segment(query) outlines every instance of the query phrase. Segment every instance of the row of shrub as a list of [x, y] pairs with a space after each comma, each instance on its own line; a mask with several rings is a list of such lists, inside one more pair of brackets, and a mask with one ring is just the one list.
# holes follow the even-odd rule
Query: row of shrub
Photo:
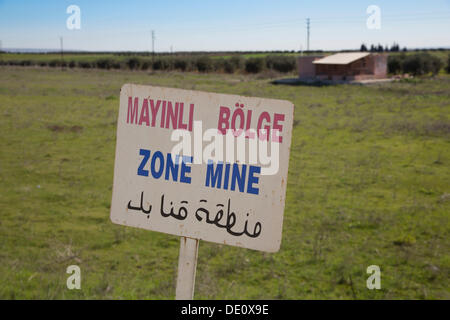
[[[228, 58], [213, 58], [204, 54], [203, 56], [176, 56], [170, 57], [164, 56], [156, 57], [152, 59], [148, 57], [130, 57], [125, 59], [103, 58], [92, 61], [67, 61], [59, 59], [48, 61], [22, 60], [10, 60], [8, 61], [0, 60], [0, 65], [39, 66], [78, 68], [118, 69], [141, 70], [176, 71], [200, 72], [204, 73], [209, 72], [218, 72], [233, 73], [237, 72], [258, 73], [268, 70], [271, 70], [283, 73], [295, 72], [296, 68], [296, 57], [284, 55], [270, 55], [262, 57], [257, 57], [245, 58], [239, 55], [234, 55]], [[436, 74], [443, 68], [443, 61], [437, 57], [426, 52], [420, 52], [422, 53], [390, 55], [388, 58], [388, 72], [391, 74], [402, 74], [406, 73], [414, 75]], [[449, 55], [446, 71], [450, 73], [450, 55]]]
[[19, 60], [4, 61], [0, 60], [0, 64], [9, 65], [31, 66], [33, 65], [54, 67], [85, 68], [114, 69], [146, 70], [179, 71], [218, 72], [233, 73], [237, 72], [258, 73], [267, 70], [271, 70], [283, 73], [292, 72], [296, 70], [296, 56], [271, 55], [263, 57], [247, 58], [237, 55], [227, 58], [212, 58], [208, 56], [190, 56], [168, 57], [157, 57], [153, 59], [149, 58], [131, 57], [127, 59], [117, 60], [113, 58], [103, 58], [92, 61], [67, 61], [59, 59], [52, 60], [48, 62], [43, 61]]
[[175, 70], [182, 71], [215, 72], [219, 72], [234, 73], [238, 71], [244, 71], [248, 73], [259, 73], [266, 70], [272, 70], [283, 73], [292, 72], [296, 70], [296, 58], [293, 56], [270, 56], [244, 59], [242, 56], [233, 56], [229, 58], [212, 58], [207, 56], [193, 57], [184, 57], [169, 58], [165, 57], [157, 58], [153, 61], [144, 60], [144, 62], [138, 58], [131, 58], [126, 61], [126, 66], [132, 70], [137, 69], [148, 70], [146, 69], [169, 71]]
[[[408, 55], [404, 54], [396, 55], [392, 55], [388, 57], [388, 72], [392, 74], [411, 74], [416, 76], [419, 75], [431, 74], [436, 75], [442, 69], [443, 65], [443, 61], [439, 58], [426, 52], [412, 54]], [[449, 66], [445, 69], [449, 70], [450, 62], [450, 54], [449, 56]]]
[[111, 61], [106, 61], [109, 59], [100, 59], [96, 61], [92, 62], [82, 61], [73, 61], [75, 60], [67, 61], [62, 60], [54, 59], [56, 60], [44, 61], [22, 60], [12, 60], [6, 61], [0, 60], [0, 65], [25, 66], [39, 66], [43, 67], [47, 66], [52, 67], [66, 67], [73, 68], [77, 67], [82, 68], [92, 68], [111, 69], [109, 68], [120, 69], [122, 65], [118, 62], [111, 63]]

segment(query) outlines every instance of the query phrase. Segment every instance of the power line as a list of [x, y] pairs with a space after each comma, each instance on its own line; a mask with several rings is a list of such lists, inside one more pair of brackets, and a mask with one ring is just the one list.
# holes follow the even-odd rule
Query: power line
[[58, 37], [60, 38], [60, 42], [61, 54], [61, 69], [63, 69], [63, 38], [62, 36]]
[[[248, 30], [268, 29], [284, 27], [297, 24], [306, 18], [301, 18], [299, 19], [294, 19], [279, 21], [267, 21], [262, 23], [237, 25], [235, 24], [229, 26], [213, 27], [205, 30], [203, 26], [183, 26], [183, 31], [194, 30], [200, 30], [203, 32], [224, 32]], [[412, 21], [410, 22], [422, 23], [428, 21], [450, 19], [449, 12], [443, 12], [438, 13], [430, 12], [429, 13], [409, 14], [397, 14], [399, 15], [385, 14], [382, 17], [383, 21], [395, 22]], [[367, 20], [367, 15], [361, 15], [357, 16], [346, 16], [338, 17], [340, 16], [328, 17], [308, 18], [310, 21], [319, 22], [323, 25], [327, 24], [346, 23], [363, 23]], [[165, 31], [169, 31], [170, 29]]]
[[[213, 33], [229, 33], [233, 31], [253, 31], [270, 30], [279, 28], [283, 28], [291, 26], [295, 26], [304, 21], [305, 17], [299, 19], [295, 19], [279, 21], [267, 21], [262, 23], [252, 24], [231, 25], [216, 27], [211, 27], [205, 30], [204, 26], [182, 26], [182, 31], [187, 32], [199, 31], [198, 34], [201, 35]], [[443, 11], [439, 13], [429, 12], [430, 13], [410, 14], [400, 14], [396, 15], [382, 14], [382, 20], [383, 22], [407, 24], [405, 23], [418, 23], [422, 24], [435, 23], [438, 21], [450, 21], [450, 12]], [[365, 22], [368, 17], [364, 15], [358, 16], [343, 16], [308, 18], [310, 21], [320, 23], [315, 25], [318, 29], [324, 27], [329, 28], [330, 24], [336, 25], [339, 24], [363, 24], [365, 27]], [[147, 32], [140, 30], [121, 31], [120, 35], [134, 35]], [[165, 34], [169, 35], [179, 29], [179, 25], [176, 29], [168, 28], [159, 30], [160, 34]], [[117, 32], [112, 32], [110, 33], [102, 33], [103, 37], [104, 35], [117, 37]]]
[[155, 51], [154, 47], [155, 39], [155, 31], [153, 30], [151, 31], [152, 35], [152, 55], [154, 61]]

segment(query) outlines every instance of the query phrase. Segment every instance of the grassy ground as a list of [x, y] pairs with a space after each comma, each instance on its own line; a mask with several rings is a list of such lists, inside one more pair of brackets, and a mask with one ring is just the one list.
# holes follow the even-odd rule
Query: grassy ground
[[[130, 72], [126, 71], [67, 70], [40, 68], [0, 67], [0, 299], [25, 298], [129, 298], [170, 299], [174, 297], [179, 241], [178, 237], [114, 225], [109, 220], [119, 88], [126, 82], [286, 99], [296, 105], [282, 245], [280, 252], [272, 254], [202, 242], [200, 246], [195, 298], [251, 299], [381, 299], [386, 298], [449, 299], [450, 257], [449, 229], [450, 193], [450, 121], [449, 117], [450, 77], [442, 75], [434, 79], [415, 80], [364, 87], [347, 85], [316, 87], [271, 85], [267, 79], [234, 75]], [[82, 290], [67, 290], [65, 268], [72, 264], [80, 265], [82, 275]], [[381, 290], [368, 290], [366, 268], [374, 264], [381, 267]]]

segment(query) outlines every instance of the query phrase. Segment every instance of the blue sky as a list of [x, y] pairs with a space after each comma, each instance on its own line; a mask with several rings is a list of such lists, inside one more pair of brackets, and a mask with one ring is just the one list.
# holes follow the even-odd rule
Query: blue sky
[[[151, 49], [151, 30], [155, 30], [156, 37], [155, 46], [156, 51], [169, 51], [172, 46], [174, 51], [297, 50], [306, 49], [306, 17], [311, 18], [311, 32], [310, 49], [358, 49], [361, 43], [390, 45], [395, 41], [410, 48], [421, 47], [450, 47], [450, 0], [406, 1], [354, 0], [348, 1], [240, 0], [217, 1], [213, 0], [134, 0], [122, 1], [51, 0], [47, 1], [27, 0], [0, 0], [0, 40], [3, 48], [59, 48], [59, 36], [63, 36], [65, 49], [118, 51], [125, 50], [147, 51]], [[67, 30], [66, 21], [69, 16], [66, 12], [67, 7], [73, 4], [81, 8], [81, 30]], [[381, 10], [381, 28], [377, 30], [366, 28], [367, 15], [366, 10], [369, 5], [378, 5]]]

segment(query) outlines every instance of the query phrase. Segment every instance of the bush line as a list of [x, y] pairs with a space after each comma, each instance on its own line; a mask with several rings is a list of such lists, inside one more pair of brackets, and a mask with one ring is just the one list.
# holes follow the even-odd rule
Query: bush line
[[[101, 58], [91, 61], [80, 61], [55, 59], [50, 61], [26, 60], [0, 60], [0, 65], [25, 66], [38, 66], [78, 68], [88, 69], [92, 68], [103, 69], [118, 69], [143, 70], [194, 72], [206, 73], [211, 72], [236, 73], [236, 72], [256, 74], [265, 71], [274, 71], [282, 73], [289, 73], [296, 72], [297, 68], [297, 59], [295, 56], [277, 55], [269, 55], [262, 57], [257, 57], [245, 58], [238, 55], [234, 55], [229, 58], [212, 58], [206, 55], [194, 56], [187, 56], [165, 57], [148, 58], [132, 57], [125, 59], [118, 60], [113, 58]], [[388, 56], [388, 73], [393, 74], [403, 74], [407, 73], [417, 76], [428, 74], [436, 75], [444, 66], [443, 61], [437, 57], [426, 52], [410, 54], [402, 53]], [[450, 73], [450, 55], [449, 53], [447, 64], [444, 69], [448, 73]]]
[[[403, 53], [399, 55], [390, 55], [388, 58], [388, 72], [391, 74], [411, 74], [415, 76], [430, 74], [437, 75], [442, 68], [444, 64], [441, 59], [426, 52], [425, 52], [408, 55]], [[448, 65], [446, 68], [447, 72], [450, 72], [450, 53], [448, 59]]]
[[145, 70], [166, 71], [198, 72], [203, 73], [214, 72], [233, 73], [237, 72], [258, 73], [268, 70], [276, 71], [282, 73], [296, 72], [297, 67], [296, 56], [271, 55], [263, 57], [253, 58], [245, 58], [241, 56], [234, 56], [227, 58], [214, 58], [204, 55], [202, 56], [157, 57], [153, 59], [149, 58], [129, 57], [131, 58], [118, 60], [111, 58], [102, 58], [91, 61], [80, 61], [55, 59], [50, 61], [18, 60], [0, 61], [0, 65], [29, 66], [38, 66], [78, 68], [88, 69], [93, 68], [110, 70], [109, 69]]

